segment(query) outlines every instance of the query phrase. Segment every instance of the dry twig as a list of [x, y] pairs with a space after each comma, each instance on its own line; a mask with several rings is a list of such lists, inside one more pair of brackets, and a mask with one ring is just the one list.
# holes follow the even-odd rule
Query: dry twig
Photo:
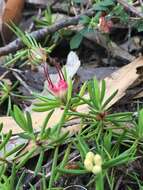
[[123, 0], [118, 0], [116, 1], [125, 7], [125, 9], [126, 9], [133, 13], [135, 15], [139, 17], [143, 18], [143, 14], [140, 12], [138, 12], [138, 11], [134, 6], [130, 5], [127, 1]]
[[[88, 10], [82, 14], [81, 14], [77, 16], [75, 16], [71, 18], [66, 19], [57, 23], [46, 28], [40, 29], [36, 31], [33, 31], [31, 34], [31, 36], [35, 38], [37, 40], [41, 39], [41, 38], [45, 37], [45, 35], [53, 33], [65, 27], [67, 27], [73, 25], [77, 25], [80, 19], [83, 15], [87, 15], [90, 16], [94, 15], [94, 13], [93, 9], [90, 9]], [[5, 46], [0, 48], [0, 56], [7, 55], [9, 53], [15, 52], [23, 47], [24, 47], [24, 45], [20, 39], [17, 39]]]

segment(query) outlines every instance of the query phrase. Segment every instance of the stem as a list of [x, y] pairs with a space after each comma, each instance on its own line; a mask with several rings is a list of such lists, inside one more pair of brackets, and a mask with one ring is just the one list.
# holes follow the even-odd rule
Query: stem
[[98, 173], [100, 174], [97, 174], [95, 182], [95, 186], [96, 188], [94, 189], [99, 190], [104, 190], [104, 179], [103, 181], [104, 178], [102, 174], [102, 172]]
[[55, 174], [57, 164], [58, 152], [59, 148], [58, 145], [55, 149], [53, 161], [51, 171], [51, 176], [49, 182], [49, 190], [52, 188], [55, 178], [56, 172]]
[[59, 76], [61, 80], [64, 79], [64, 76], [60, 66], [57, 62], [55, 65], [58, 72]]
[[48, 70], [46, 63], [45, 63], [43, 67], [45, 76], [50, 86], [51, 85], [53, 88], [54, 86], [51, 80], [49, 75]]

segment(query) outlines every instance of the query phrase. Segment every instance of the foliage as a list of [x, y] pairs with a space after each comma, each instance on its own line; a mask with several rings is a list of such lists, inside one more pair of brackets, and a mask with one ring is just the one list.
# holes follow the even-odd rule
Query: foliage
[[[138, 109], [137, 117], [134, 117], [134, 113], [128, 112], [113, 112], [110, 106], [119, 90], [112, 92], [108, 98], [106, 92], [106, 84], [104, 80], [99, 82], [96, 78], [84, 83], [78, 93], [73, 92], [74, 87], [72, 79], [66, 78], [66, 72], [63, 78], [68, 85], [68, 89], [62, 98], [50, 93], [46, 96], [41, 95], [37, 93], [32, 93], [38, 100], [33, 107], [33, 111], [42, 112], [47, 112], [47, 115], [40, 127], [40, 131], [34, 131], [34, 125], [30, 112], [21, 110], [17, 105], [13, 105], [13, 97], [21, 97], [16, 90], [17, 82], [11, 85], [4, 82], [0, 81], [0, 105], [6, 105], [7, 109], [7, 114], [12, 116], [15, 121], [22, 131], [17, 137], [24, 139], [27, 143], [23, 143], [10, 149], [9, 148], [13, 135], [11, 129], [6, 135], [2, 132], [3, 124], [0, 124], [0, 189], [11, 190], [21, 190], [24, 183], [24, 178], [26, 174], [22, 171], [26, 170], [26, 166], [33, 156], [38, 155], [33, 167], [33, 178], [40, 179], [41, 184], [41, 189], [45, 190], [64, 189], [64, 187], [57, 187], [58, 182], [65, 176], [75, 176], [80, 175], [86, 178], [84, 185], [87, 189], [94, 189], [101, 190], [108, 189], [115, 190], [118, 184], [117, 178], [119, 173], [126, 178], [130, 178], [134, 180], [136, 185], [139, 189], [143, 189], [142, 181], [140, 178], [140, 170], [136, 172], [129, 166], [140, 159], [143, 152], [143, 109]], [[21, 67], [27, 64], [36, 67], [45, 64], [53, 49], [63, 37], [69, 40], [70, 49], [75, 49], [79, 48], [82, 41], [90, 32], [99, 31], [109, 39], [110, 31], [116, 22], [124, 25], [128, 24], [139, 31], [143, 31], [142, 20], [140, 19], [133, 20], [123, 6], [112, 0], [92, 0], [92, 8], [95, 13], [92, 17], [85, 15], [81, 17], [79, 23], [83, 26], [78, 32], [70, 29], [62, 29], [51, 36], [47, 36], [44, 42], [40, 44], [35, 39], [27, 33], [22, 32], [18, 27], [13, 24], [9, 26], [14, 33], [18, 36], [25, 46], [22, 50], [17, 51], [14, 55], [9, 55], [4, 66], [9, 67]], [[94, 155], [100, 155], [102, 162], [100, 170], [89, 170], [85, 165], [86, 156], [90, 151]], [[49, 7], [43, 14], [41, 20], [35, 18], [36, 28], [44, 28], [52, 25], [55, 21], [51, 10]], [[77, 134], [71, 134], [67, 126], [69, 121], [73, 121], [73, 119], [78, 120], [79, 129]], [[50, 120], [57, 109], [63, 110], [63, 113], [58, 123], [49, 127]], [[76, 5], [83, 6], [83, 0], [73, 0], [72, 3]], [[49, 176], [45, 171], [44, 163], [50, 158], [48, 165]], [[78, 106], [84, 106], [88, 109], [84, 113], [78, 110]], [[29, 143], [31, 146], [28, 152], [22, 149]], [[34, 185], [29, 182], [28, 189], [37, 189]], [[103, 21], [106, 26], [107, 31], [101, 26]], [[47, 159], [47, 152], [52, 156]], [[127, 189], [133, 189], [128, 184]], [[44, 47], [48, 40], [48, 47]], [[17, 178], [18, 173], [19, 179]]]
[[54, 47], [56, 45], [53, 45], [48, 48], [43, 48], [39, 42], [38, 44], [34, 37], [31, 36], [27, 33], [25, 33], [21, 30], [13, 23], [9, 26], [12, 31], [19, 37], [26, 47], [27, 48], [17, 51], [16, 54], [13, 56], [8, 56], [7, 59], [6, 63], [4, 65], [8, 67], [11, 66], [12, 66], [17, 63], [17, 61], [21, 62], [23, 63], [19, 66], [21, 67], [25, 65], [26, 64], [30, 64], [35, 66], [36, 65], [41, 64], [46, 61], [47, 57], [48, 57], [48, 53], [50, 53]]
[[20, 96], [18, 93], [18, 92], [15, 91], [16, 86], [18, 85], [18, 81], [13, 84], [13, 85], [9, 83], [6, 81], [0, 81], [0, 105], [2, 105], [6, 103], [7, 100], [7, 115], [9, 115], [12, 105], [12, 98], [16, 96], [19, 97], [17, 96], [21, 97]]
[[[118, 92], [116, 91], [107, 99], [105, 99], [106, 89], [105, 81], [102, 81], [99, 85], [98, 80], [94, 79], [83, 85], [79, 94], [74, 97], [71, 92], [67, 102], [64, 107], [64, 111], [60, 121], [56, 125], [51, 128], [47, 128], [48, 122], [55, 110], [59, 105], [51, 108], [43, 124], [39, 133], [34, 132], [31, 116], [29, 112], [24, 113], [15, 105], [11, 113], [16, 122], [23, 131], [19, 136], [33, 142], [33, 145], [28, 153], [22, 153], [18, 155], [19, 162], [13, 165], [15, 172], [19, 171], [27, 162], [35, 152], [39, 152], [39, 158], [35, 167], [34, 175], [37, 176], [42, 170], [44, 157], [46, 150], [52, 150], [53, 154], [50, 177], [46, 178], [46, 187], [50, 189], [54, 188], [54, 183], [60, 179], [63, 174], [82, 175], [88, 174], [90, 176], [90, 181], [86, 184], [87, 188], [95, 186], [98, 189], [104, 189], [105, 181], [108, 181], [108, 185], [113, 189], [116, 184], [114, 180], [110, 176], [111, 171], [115, 178], [114, 174], [121, 164], [127, 167], [133, 161], [138, 159], [137, 153], [142, 150], [142, 126], [143, 110], [140, 110], [138, 116], [138, 121], [133, 119], [132, 113], [109, 113], [108, 106]], [[84, 166], [84, 160], [87, 153], [92, 150], [96, 154], [101, 155], [103, 161], [101, 173], [95, 175], [90, 173]], [[4, 151], [3, 155], [0, 159], [1, 161], [1, 168], [6, 168], [13, 163], [7, 159], [10, 155], [22, 149], [23, 145], [16, 147], [11, 152], [5, 152], [5, 148], [10, 139], [12, 132], [10, 131], [6, 136], [2, 135], [3, 142], [1, 143], [0, 150]], [[65, 124], [72, 117], [80, 118], [82, 125], [85, 126], [77, 135], [72, 137], [66, 132], [61, 132]], [[78, 159], [74, 159], [75, 168], [70, 167], [70, 155], [73, 150], [77, 150], [79, 153]], [[1, 176], [4, 181], [3, 188], [9, 188], [11, 177], [8, 178], [5, 173], [5, 170], [1, 170]], [[77, 105], [82, 105], [83, 104], [89, 105], [89, 113], [81, 113], [76, 110]], [[63, 159], [60, 158], [60, 148], [64, 143], [67, 148], [65, 149]], [[87, 88], [89, 94], [88, 98], [83, 97]], [[132, 128], [130, 129], [126, 128], [127, 123], [132, 123]], [[39, 98], [45, 101], [43, 103], [47, 104], [45, 97], [41, 97]], [[45, 108], [40, 110], [45, 112]], [[34, 189], [34, 185], [30, 187]]]

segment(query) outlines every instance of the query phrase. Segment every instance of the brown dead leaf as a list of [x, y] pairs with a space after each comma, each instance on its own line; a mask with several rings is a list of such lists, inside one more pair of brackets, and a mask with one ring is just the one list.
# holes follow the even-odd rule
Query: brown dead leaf
[[6, 41], [6, 42], [10, 40], [12, 32], [9, 29], [6, 25], [6, 24], [10, 24], [10, 22], [12, 22], [16, 24], [20, 21], [22, 13], [22, 10], [24, 6], [24, 0], [0, 0], [0, 31], [1, 31], [5, 41]]

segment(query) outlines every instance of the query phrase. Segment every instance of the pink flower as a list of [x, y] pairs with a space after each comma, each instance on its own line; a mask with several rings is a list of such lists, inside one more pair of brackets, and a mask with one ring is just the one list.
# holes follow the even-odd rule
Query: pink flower
[[62, 71], [59, 65], [57, 64], [55, 64], [56, 68], [58, 72], [59, 77], [59, 81], [58, 82], [54, 84], [51, 79], [49, 74], [48, 71], [47, 65], [45, 63], [44, 67], [44, 71], [48, 84], [48, 90], [55, 96], [60, 98], [61, 99], [65, 98], [66, 92], [67, 94], [68, 85], [65, 79]]
[[99, 21], [99, 22], [98, 26], [101, 31], [105, 33], [109, 33], [111, 28], [112, 28], [113, 24], [114, 23], [110, 20], [106, 20], [105, 16], [104, 15], [100, 16]]

